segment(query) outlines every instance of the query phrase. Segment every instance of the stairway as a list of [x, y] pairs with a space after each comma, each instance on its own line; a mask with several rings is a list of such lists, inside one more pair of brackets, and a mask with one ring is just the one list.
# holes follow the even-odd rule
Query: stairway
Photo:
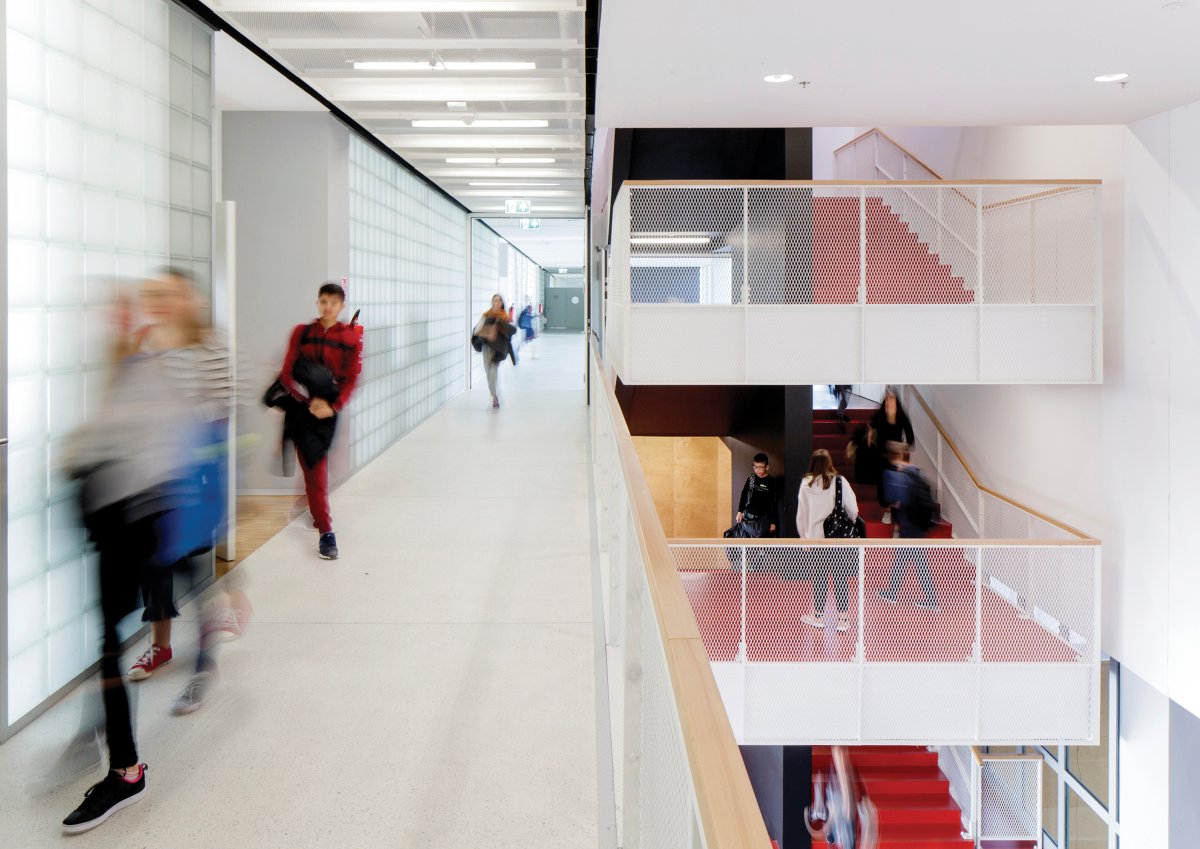
[[[974, 295], [931, 250], [881, 198], [867, 197], [865, 213], [866, 304], [973, 304]], [[858, 301], [860, 250], [859, 227], [859, 199], [855, 197], [815, 197], [813, 201], [813, 303], [852, 304]]]
[[[835, 410], [813, 410], [813, 449], [823, 448], [829, 451], [835, 467], [851, 484], [857, 498], [859, 509], [865, 524], [868, 538], [892, 538], [895, 525], [882, 523], [883, 508], [879, 505], [874, 484], [854, 481], [854, 464], [847, 458], [846, 449], [851, 435], [857, 427], [866, 423], [874, 415], [875, 409], [848, 409], [846, 413], [849, 419], [845, 431], [837, 420]], [[952, 525], [941, 518], [939, 505], [935, 505], [935, 524], [927, 534], [927, 538], [952, 538]], [[928, 479], [932, 479], [933, 469], [921, 469]]]
[[[860, 793], [875, 805], [878, 818], [878, 849], [963, 849], [973, 846], [973, 842], [962, 838], [962, 811], [949, 794], [949, 783], [938, 766], [937, 754], [922, 747], [850, 746], [850, 758], [860, 783]], [[813, 775], [831, 772], [832, 755], [830, 747], [813, 747]], [[813, 840], [812, 849], [828, 849], [828, 844]]]

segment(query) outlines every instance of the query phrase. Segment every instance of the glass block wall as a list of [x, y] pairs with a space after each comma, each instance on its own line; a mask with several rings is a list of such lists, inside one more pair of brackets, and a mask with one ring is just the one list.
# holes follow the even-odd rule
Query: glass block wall
[[348, 299], [352, 308], [361, 308], [364, 331], [364, 370], [350, 406], [351, 470], [360, 468], [463, 389], [464, 381], [466, 238], [466, 217], [461, 209], [353, 134], [350, 143], [350, 247]]
[[167, 263], [190, 268], [206, 289], [210, 280], [212, 114], [211, 31], [168, 0], [7, 0], [8, 334], [7, 581], [7, 696], [2, 732], [86, 668], [98, 656], [100, 628], [95, 575], [75, 513], [73, 487], [53, 472], [63, 438], [96, 402], [108, 365], [110, 314], [120, 277], [132, 281]]

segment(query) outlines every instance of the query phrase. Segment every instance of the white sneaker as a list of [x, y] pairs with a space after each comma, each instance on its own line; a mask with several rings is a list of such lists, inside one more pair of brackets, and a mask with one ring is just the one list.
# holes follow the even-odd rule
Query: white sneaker
[[198, 710], [203, 704], [215, 683], [215, 676], [208, 672], [201, 672], [194, 675], [173, 702], [171, 712], [176, 715], [186, 715]]
[[893, 521], [891, 512], [889, 511], [883, 514], [881, 521], [885, 524], [892, 524]]
[[825, 626], [824, 620], [815, 614], [805, 614], [800, 617], [801, 622], [822, 630]]

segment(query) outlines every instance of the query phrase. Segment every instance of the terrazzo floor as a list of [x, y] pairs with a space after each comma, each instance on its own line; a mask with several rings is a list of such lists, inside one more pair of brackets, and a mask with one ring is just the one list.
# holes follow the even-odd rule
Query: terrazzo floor
[[186, 608], [175, 632], [176, 660], [136, 686], [139, 755], [150, 767], [145, 799], [83, 836], [63, 837], [58, 824], [102, 775], [100, 769], [52, 787], [40, 786], [76, 731], [95, 683], [83, 685], [0, 747], [0, 846], [24, 849], [72, 844], [93, 847], [542, 847], [597, 846], [597, 751], [583, 335], [546, 335], [539, 356], [501, 367], [503, 409], [492, 412], [485, 387], [462, 393], [335, 492], [331, 501], [342, 559], [331, 563], [316, 558], [317, 536], [298, 518], [242, 562], [234, 572], [255, 606], [243, 638], [220, 648], [220, 684], [209, 703], [189, 717], [170, 716], [169, 704], [188, 679], [195, 645], [196, 604]]

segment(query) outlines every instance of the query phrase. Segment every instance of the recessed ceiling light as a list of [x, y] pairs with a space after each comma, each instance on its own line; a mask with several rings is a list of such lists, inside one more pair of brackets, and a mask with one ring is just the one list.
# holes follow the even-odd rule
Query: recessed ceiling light
[[374, 61], [354, 62], [353, 66], [355, 70], [393, 71], [420, 71], [424, 70], [447, 71], [492, 71], [515, 70], [536, 70], [536, 63], [527, 61], [482, 61], [478, 62], [464, 61], [443, 61], [435, 59], [427, 61]]
[[506, 188], [529, 187], [553, 187], [561, 185], [556, 182], [519, 182], [503, 181], [499, 182], [489, 181], [483, 181], [481, 182], [469, 182], [469, 186], [480, 187], [497, 187]]
[[495, 164], [495, 157], [449, 157], [444, 160], [448, 164], [482, 164], [491, 165]]
[[764, 82], [773, 83], [782, 83], [790, 81], [794, 78], [792, 74], [772, 74], [764, 76]]
[[1127, 80], [1130, 75], [1126, 73], [1113, 73], [1095, 76], [1094, 81], [1100, 83], [1119, 82]]
[[514, 164], [552, 164], [556, 162], [556, 159], [551, 157], [501, 157], [498, 161], [501, 165]]

